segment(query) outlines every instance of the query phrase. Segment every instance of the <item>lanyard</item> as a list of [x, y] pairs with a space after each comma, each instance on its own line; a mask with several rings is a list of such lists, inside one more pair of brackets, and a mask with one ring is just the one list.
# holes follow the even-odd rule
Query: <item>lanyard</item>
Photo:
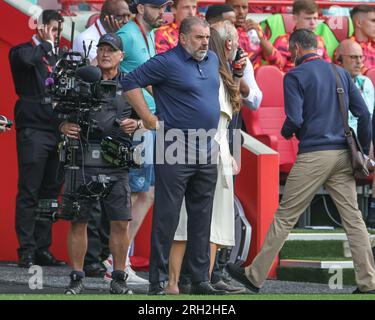
[[103, 37], [103, 34], [100, 29], [98, 24], [96, 20], [95, 22], [95, 26], [101, 38], [102, 35]]
[[134, 18], [134, 21], [137, 25], [140, 30], [146, 44], [147, 48], [150, 58], [151, 58], [151, 55], [149, 43], [145, 32], [143, 28], [137, 19], [138, 18]]
[[[46, 66], [48, 72], [51, 73], [53, 72], [53, 67], [45, 56], [42, 56], [42, 60]], [[41, 43], [40, 42], [38, 43], [36, 39], [33, 36], [32, 40], [32, 44], [33, 46], [37, 46]]]
[[321, 59], [321, 57], [317, 55], [316, 56], [312, 56], [303, 60], [301, 63], [302, 64], [306, 62], [314, 60]]

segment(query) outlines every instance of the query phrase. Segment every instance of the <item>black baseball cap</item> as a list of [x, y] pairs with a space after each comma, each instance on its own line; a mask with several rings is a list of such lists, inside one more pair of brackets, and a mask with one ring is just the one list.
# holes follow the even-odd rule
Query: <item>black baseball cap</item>
[[114, 48], [116, 50], [123, 50], [123, 44], [121, 39], [117, 34], [113, 33], [108, 33], [102, 36], [101, 36], [97, 45], [97, 47], [98, 47], [103, 44], [107, 44]]

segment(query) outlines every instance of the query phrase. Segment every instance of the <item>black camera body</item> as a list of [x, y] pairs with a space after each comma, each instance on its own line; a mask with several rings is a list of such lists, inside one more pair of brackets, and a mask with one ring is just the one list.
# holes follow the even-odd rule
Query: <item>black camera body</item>
[[70, 221], [79, 216], [81, 208], [80, 205], [79, 200], [86, 199], [92, 199], [96, 200], [104, 198], [108, 196], [116, 182], [114, 178], [109, 177], [105, 175], [92, 176], [92, 180], [85, 184], [81, 184], [76, 190], [67, 190], [62, 196], [60, 201], [56, 199], [43, 199], [39, 200], [37, 209], [35, 210], [36, 219], [42, 221], [47, 221], [56, 222], [60, 219]]
[[11, 128], [13, 124], [13, 122], [5, 117], [6, 116], [0, 115], [0, 120], [1, 120], [5, 122], [6, 122], [4, 126], [7, 128]]
[[102, 104], [108, 99], [116, 96], [117, 86], [117, 82], [110, 80], [101, 80], [102, 75], [100, 69], [94, 66], [89, 65], [89, 60], [85, 58], [78, 52], [65, 52], [63, 56], [57, 63], [50, 77], [46, 79], [45, 83], [47, 88], [47, 92], [52, 96], [52, 100], [59, 113], [63, 114], [78, 113], [84, 113], [92, 110], [96, 111], [100, 110]]
[[[47, 90], [52, 99], [54, 110], [58, 117], [70, 122], [76, 123], [87, 133], [95, 127], [95, 121], [91, 117], [92, 112], [100, 112], [103, 104], [116, 97], [117, 91], [117, 82], [110, 80], [102, 80], [101, 70], [97, 67], [89, 65], [89, 60], [77, 52], [64, 52], [61, 59], [57, 62], [51, 75], [45, 82]], [[79, 154], [89, 147], [88, 143], [64, 137], [63, 141], [59, 144], [59, 157], [65, 168], [70, 181], [66, 185], [60, 201], [53, 199], [40, 200], [36, 212], [37, 219], [55, 221], [59, 219], [72, 220], [79, 215], [80, 211], [79, 201], [83, 199], [104, 199], [111, 191], [116, 179], [101, 174], [88, 180], [84, 179], [82, 184], [78, 185], [77, 175], [81, 166], [84, 175], [84, 163], [79, 163]]]
[[142, 144], [135, 147], [131, 145], [126, 146], [117, 140], [107, 135], [101, 142], [101, 146], [103, 159], [109, 163], [114, 167], [130, 169], [128, 168], [141, 168], [141, 160]]

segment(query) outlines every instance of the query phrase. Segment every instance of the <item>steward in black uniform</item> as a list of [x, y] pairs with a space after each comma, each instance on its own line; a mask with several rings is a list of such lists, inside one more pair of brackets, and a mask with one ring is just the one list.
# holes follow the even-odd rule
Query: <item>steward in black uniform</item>
[[51, 99], [46, 93], [45, 82], [57, 60], [54, 50], [54, 44], [58, 35], [58, 22], [64, 20], [56, 10], [45, 10], [42, 14], [43, 25], [38, 27], [37, 34], [33, 36], [32, 41], [27, 43], [21, 44], [11, 49], [9, 57], [16, 92], [19, 98], [16, 103], [14, 113], [17, 135], [18, 171], [19, 169], [18, 190], [16, 205], [16, 231], [20, 247], [18, 248], [19, 266], [27, 268], [34, 264], [43, 265], [63, 265], [64, 263], [56, 260], [48, 250], [51, 244], [52, 239], [50, 222], [35, 221], [35, 212], [39, 199], [54, 199], [58, 196], [62, 181], [62, 175], [60, 174], [57, 150], [59, 135], [53, 123], [53, 113]]

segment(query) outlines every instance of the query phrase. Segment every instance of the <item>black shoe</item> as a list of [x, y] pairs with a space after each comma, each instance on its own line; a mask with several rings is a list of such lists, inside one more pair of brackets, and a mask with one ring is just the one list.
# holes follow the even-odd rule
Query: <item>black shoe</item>
[[167, 294], [165, 292], [166, 283], [164, 282], [158, 282], [156, 283], [150, 283], [149, 288], [148, 295], [163, 295]]
[[220, 280], [220, 281], [214, 284], [212, 284], [212, 287], [217, 290], [223, 290], [227, 292], [229, 294], [246, 294], [247, 292], [246, 288], [244, 287], [237, 287], [233, 285], [227, 283], [222, 280]]
[[127, 275], [124, 275], [126, 276], [122, 279], [115, 279], [111, 280], [110, 287], [110, 294], [116, 294], [129, 295], [133, 294], [132, 290], [130, 290], [127, 286], [126, 281]]
[[364, 292], [360, 291], [359, 288], [357, 288], [351, 293], [354, 294], [375, 294], [375, 290], [372, 290]]
[[18, 266], [24, 268], [29, 268], [34, 265], [35, 265], [35, 259], [33, 254], [25, 254], [27, 253], [20, 255], [18, 262]]
[[82, 278], [77, 276], [73, 271], [70, 276], [71, 279], [69, 285], [66, 289], [64, 293], [65, 294], [74, 295], [81, 294], [83, 291], [83, 283]]
[[66, 265], [65, 262], [58, 260], [48, 251], [46, 250], [44, 251], [37, 251], [35, 255], [35, 262], [37, 265], [44, 266], [64, 266]]
[[231, 263], [227, 263], [226, 268], [227, 271], [234, 279], [242, 284], [252, 292], [255, 293], [259, 293], [259, 288], [252, 284], [246, 276], [245, 271], [245, 269], [235, 264]]
[[191, 284], [189, 283], [180, 283], [179, 281], [178, 285], [179, 289], [179, 293], [182, 294], [190, 294], [191, 288]]
[[213, 287], [209, 281], [204, 281], [206, 282], [193, 283], [191, 286], [190, 294], [193, 295], [225, 295], [228, 293], [224, 290], [218, 290], [214, 288]]
[[100, 263], [93, 263], [91, 264], [85, 265], [83, 268], [86, 277], [101, 278], [103, 278], [106, 272], [106, 268]]

